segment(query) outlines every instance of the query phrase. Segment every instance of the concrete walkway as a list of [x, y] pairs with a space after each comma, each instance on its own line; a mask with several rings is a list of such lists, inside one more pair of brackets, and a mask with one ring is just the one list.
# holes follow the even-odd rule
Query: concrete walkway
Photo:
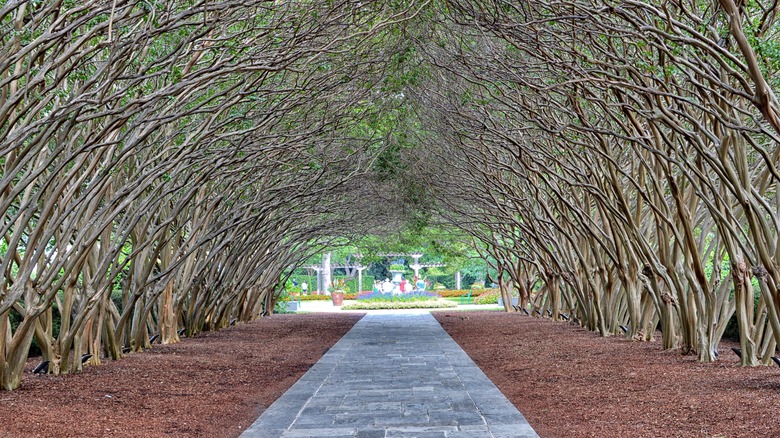
[[520, 412], [508, 401], [427, 311], [410, 311], [402, 313], [374, 313], [366, 315], [338, 342], [295, 384], [260, 416], [240, 437], [246, 438], [287, 437], [463, 437], [533, 437], [537, 436]]

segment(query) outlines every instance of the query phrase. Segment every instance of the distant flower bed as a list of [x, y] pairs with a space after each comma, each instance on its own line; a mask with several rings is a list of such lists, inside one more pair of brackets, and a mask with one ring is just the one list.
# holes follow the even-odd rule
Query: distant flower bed
[[[300, 301], [324, 301], [331, 300], [331, 296], [327, 295], [300, 295]], [[346, 293], [343, 298], [347, 300], [352, 300], [356, 299], [356, 294], [352, 293]], [[297, 296], [293, 299], [298, 300]]]
[[[366, 291], [360, 294], [350, 293], [345, 294], [344, 300], [356, 300], [364, 302], [402, 302], [425, 301], [435, 299], [439, 297], [446, 298], [454, 298], [468, 295], [469, 290], [445, 290], [433, 292], [418, 292], [397, 294], [387, 293], [373, 293], [370, 291]], [[478, 290], [472, 290], [472, 298], [487, 296], [486, 299], [490, 302], [480, 304], [488, 304], [495, 303], [500, 293], [498, 289], [488, 289]], [[310, 301], [326, 301], [332, 298], [328, 295], [300, 295], [296, 294], [291, 300]], [[290, 301], [282, 298], [280, 301]]]
[[436, 300], [438, 298], [435, 293], [425, 292], [415, 292], [411, 293], [403, 293], [399, 294], [387, 293], [371, 293], [358, 295], [356, 299], [361, 302], [366, 302], [370, 303], [375, 302], [412, 302]]
[[[438, 291], [439, 295], [444, 298], [450, 298], [454, 297], [467, 296], [471, 290], [465, 289], [467, 290], [444, 290]], [[476, 289], [472, 291], [471, 296], [474, 297], [480, 296], [494, 291], [498, 291], [498, 289]]]
[[500, 296], [500, 291], [496, 289], [487, 291], [486, 293], [481, 294], [474, 299], [474, 304], [497, 304]]
[[434, 308], [447, 308], [458, 307], [455, 303], [448, 301], [429, 300], [425, 301], [378, 301], [372, 302], [358, 301], [353, 304], [345, 305], [341, 308], [344, 310], [369, 310], [392, 309]]
[[330, 300], [331, 298], [330, 296], [326, 295], [301, 295], [300, 297], [300, 301], [311, 301], [326, 300]]

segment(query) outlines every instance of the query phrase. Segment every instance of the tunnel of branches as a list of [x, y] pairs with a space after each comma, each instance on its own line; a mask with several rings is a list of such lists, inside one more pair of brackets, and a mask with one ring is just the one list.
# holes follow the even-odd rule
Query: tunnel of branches
[[226, 0], [8, 0], [0, 5], [0, 207], [3, 217], [0, 245], [0, 387], [16, 389], [34, 340], [54, 373], [80, 372], [82, 354], [92, 354], [89, 365], [148, 348], [150, 334], [158, 333], [163, 343], [269, 314], [288, 272], [325, 247], [357, 237], [437, 224], [459, 230], [493, 265], [502, 294], [514, 293], [555, 321], [565, 314], [604, 336], [618, 334], [640, 341], [661, 335], [663, 346], [713, 362], [728, 320], [737, 319], [744, 366], [769, 364], [780, 340], [778, 260], [780, 116], [774, 89], [780, 82], [778, 0], [506, 0], [278, 1]]

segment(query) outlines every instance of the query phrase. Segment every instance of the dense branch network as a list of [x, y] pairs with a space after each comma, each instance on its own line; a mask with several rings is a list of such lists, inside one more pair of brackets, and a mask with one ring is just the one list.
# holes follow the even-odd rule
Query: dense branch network
[[442, 220], [467, 231], [494, 271], [507, 304], [513, 291], [539, 314], [572, 319], [604, 335], [625, 331], [629, 338], [648, 340], [660, 326], [664, 345], [712, 362], [730, 317], [737, 315], [745, 366], [770, 362], [780, 340], [779, 155], [777, 9], [777, 3], [677, 1], [407, 1], [389, 2], [143, 1], [31, 2], [21, 0], [0, 6], [0, 210], [3, 216], [0, 269], [0, 387], [16, 389], [33, 338], [55, 374], [79, 371], [82, 353], [91, 353], [91, 363], [147, 348], [152, 334], [167, 342], [269, 313], [290, 270], [339, 237], [392, 230], [404, 223]]
[[366, 177], [384, 146], [369, 133], [382, 115], [400, 105], [382, 86], [388, 64], [377, 55], [376, 40], [417, 13], [420, 5], [400, 2], [392, 7], [351, 2], [244, 2], [229, 0], [197, 3], [174, 1], [7, 2], [0, 11], [0, 90], [1, 210], [3, 215], [0, 310], [0, 385], [6, 389], [17, 388], [32, 339], [40, 346], [51, 373], [80, 371], [82, 353], [92, 354], [89, 364], [146, 348], [155, 333], [164, 343], [177, 342], [180, 335], [215, 329], [272, 312], [285, 272], [336, 237], [377, 226], [376, 216], [349, 208], [367, 189], [356, 181]]
[[776, 86], [776, 5], [699, 2], [491, 2], [449, 1], [430, 37], [419, 41], [420, 57], [440, 72], [416, 92], [435, 147], [426, 150], [431, 184], [449, 220], [468, 229], [494, 262], [507, 304], [509, 291], [518, 288], [523, 309], [529, 302], [539, 314], [575, 319], [604, 335], [625, 332], [629, 338], [650, 339], [658, 326], [663, 332], [663, 346], [697, 354], [702, 361], [716, 360], [717, 346], [731, 316], [737, 314], [744, 364], [769, 363], [780, 338], [778, 214], [778, 136]]

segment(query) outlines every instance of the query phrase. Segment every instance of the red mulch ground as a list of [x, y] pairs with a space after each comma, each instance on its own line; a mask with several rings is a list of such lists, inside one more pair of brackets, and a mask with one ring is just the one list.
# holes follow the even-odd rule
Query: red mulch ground
[[276, 399], [297, 380], [339, 339], [361, 318], [360, 314], [312, 314], [308, 315], [277, 315], [189, 339], [174, 345], [154, 345], [151, 350], [130, 355], [119, 361], [108, 361], [99, 366], [87, 367], [82, 374], [63, 376], [34, 376], [30, 372], [38, 360], [30, 360], [21, 388], [12, 392], [0, 392], [0, 437], [236, 437], [245, 429]]
[[522, 412], [541, 437], [780, 437], [780, 370], [776, 367], [741, 368], [729, 345], [721, 345], [719, 363], [699, 364], [694, 357], [681, 355], [675, 351], [662, 351], [658, 342], [633, 342], [621, 337], [602, 338], [575, 325], [538, 318], [495, 312], [436, 312], [434, 316], [495, 384]]
[[[701, 365], [694, 358], [671, 351], [661, 351], [658, 343], [631, 342], [620, 337], [602, 338], [575, 325], [499, 312], [436, 312], [436, 318], [512, 402], [521, 410], [542, 437], [753, 437], [780, 436], [779, 394], [780, 371], [777, 367], [741, 368], [727, 346], [722, 348], [721, 362]], [[362, 315], [357, 314], [308, 314], [304, 315], [278, 315], [166, 346], [156, 345], [149, 351], [86, 369], [82, 374], [58, 377], [26, 374], [21, 390], [0, 393], [0, 437], [80, 437], [85, 436], [188, 437], [236, 437], [334, 344]]]

